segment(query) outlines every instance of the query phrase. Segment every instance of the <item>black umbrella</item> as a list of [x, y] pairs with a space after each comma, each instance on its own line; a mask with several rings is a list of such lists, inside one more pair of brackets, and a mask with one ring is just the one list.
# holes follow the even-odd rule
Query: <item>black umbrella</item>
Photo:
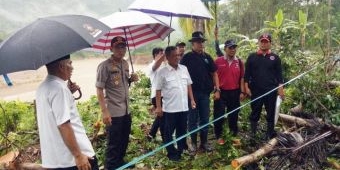
[[0, 45], [0, 74], [5, 74], [7, 73], [25, 70], [34, 70], [50, 62], [84, 48], [91, 47], [93, 43], [103, 35], [110, 30], [110, 28], [98, 20], [91, 17], [80, 15], [63, 15], [59, 16], [41, 18], [21, 29], [5, 40]]
[[[0, 44], [0, 75], [12, 72], [27, 70], [34, 70], [50, 62], [84, 48], [91, 47], [95, 41], [99, 39], [103, 35], [111, 29], [99, 20], [87, 16], [79, 15], [62, 15], [58, 16], [48, 17], [39, 19], [18, 31]], [[81, 98], [81, 92], [79, 89], [79, 95], [76, 99]], [[68, 83], [72, 83], [70, 79]]]

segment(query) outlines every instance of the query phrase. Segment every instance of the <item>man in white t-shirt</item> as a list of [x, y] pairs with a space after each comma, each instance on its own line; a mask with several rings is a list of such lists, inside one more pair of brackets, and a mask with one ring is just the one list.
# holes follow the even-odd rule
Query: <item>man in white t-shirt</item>
[[37, 117], [40, 141], [42, 164], [43, 168], [52, 169], [65, 169], [94, 170], [98, 169], [98, 165], [93, 148], [86, 134], [85, 129], [81, 121], [71, 90], [78, 89], [80, 88], [73, 83], [70, 88], [67, 85], [66, 81], [70, 79], [73, 70], [72, 63], [70, 59], [70, 54], [46, 65], [48, 73], [46, 78], [39, 87], [36, 94]]
[[[151, 95], [150, 95], [152, 106], [153, 104], [153, 111], [156, 107], [156, 76], [158, 71], [165, 66], [165, 57], [163, 48], [157, 47], [152, 50], [153, 60], [148, 66], [147, 75], [149, 77], [151, 84]], [[156, 115], [156, 117], [152, 125], [147, 137], [150, 140], [155, 138], [159, 127], [161, 135], [163, 142], [164, 140], [164, 118]]]
[[[156, 78], [156, 106], [157, 106], [155, 111], [158, 116], [164, 116], [164, 136], [165, 140], [164, 143], [170, 143], [173, 139], [172, 135], [176, 130], [176, 139], [186, 134], [187, 126], [187, 113], [189, 109], [188, 104], [188, 96], [190, 99], [192, 108], [196, 108], [196, 104], [193, 96], [191, 87], [192, 81], [190, 77], [189, 73], [187, 69], [184, 65], [179, 64], [179, 59], [180, 57], [178, 52], [174, 46], [170, 46], [165, 49], [165, 54], [168, 64], [164, 67], [158, 71]], [[172, 144], [166, 147], [168, 153], [167, 155], [170, 160], [175, 161], [179, 161], [181, 158], [181, 153], [187, 148], [186, 141], [185, 137], [178, 141], [177, 142], [177, 148]], [[160, 105], [162, 101], [163, 105]], [[163, 98], [160, 96], [163, 95]]]

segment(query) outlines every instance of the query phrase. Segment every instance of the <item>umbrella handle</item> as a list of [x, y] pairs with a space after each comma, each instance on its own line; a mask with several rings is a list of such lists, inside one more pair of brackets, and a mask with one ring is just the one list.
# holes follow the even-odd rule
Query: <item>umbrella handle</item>
[[[78, 91], [79, 94], [78, 97], [74, 97], [75, 100], [79, 100], [82, 96], [82, 92], [81, 92], [80, 88], [75, 91], [76, 93]], [[68, 81], [68, 83], [69, 89], [71, 85], [74, 84], [71, 80], [70, 78]], [[72, 93], [71, 89], [70, 90]]]
[[79, 95], [78, 97], [74, 97], [75, 100], [79, 100], [82, 96], [82, 93], [80, 89], [76, 90], [78, 91]]

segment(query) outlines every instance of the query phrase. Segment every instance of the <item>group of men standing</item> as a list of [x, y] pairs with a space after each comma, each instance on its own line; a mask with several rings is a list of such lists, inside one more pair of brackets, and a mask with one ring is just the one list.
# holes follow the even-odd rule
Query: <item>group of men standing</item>
[[[214, 102], [214, 109], [213, 111], [214, 119], [220, 119], [214, 122], [214, 130], [216, 139], [218, 144], [223, 145], [225, 142], [222, 136], [224, 120], [222, 117], [227, 113], [229, 129], [233, 136], [237, 136], [239, 131], [238, 126], [238, 117], [240, 102], [248, 96], [253, 100], [251, 104], [252, 111], [250, 115], [250, 121], [252, 137], [256, 137], [257, 125], [264, 104], [267, 112], [267, 129], [266, 138], [269, 139], [275, 136], [274, 124], [275, 104], [277, 96], [284, 97], [282, 71], [280, 58], [275, 54], [270, 51], [271, 39], [270, 35], [264, 34], [259, 37], [259, 48], [257, 52], [250, 54], [245, 65], [236, 55], [237, 43], [233, 40], [227, 40], [224, 44], [224, 56], [221, 51], [215, 62], [210, 55], [204, 52], [204, 43], [206, 40], [202, 32], [193, 32], [190, 41], [193, 49], [184, 54], [185, 48], [185, 43], [179, 42], [174, 46], [170, 46], [165, 49], [165, 56], [162, 48], [154, 48], [158, 51], [156, 55], [153, 51], [154, 60], [149, 66], [149, 75], [152, 85], [151, 96], [157, 116], [148, 136], [150, 138], [154, 138], [159, 127], [164, 144], [173, 141], [172, 135], [176, 130], [176, 138], [182, 137], [187, 131], [191, 132], [191, 144], [188, 148], [185, 137], [177, 141], [177, 148], [172, 145], [167, 146], [168, 154], [168, 158], [175, 161], [179, 160], [183, 151], [188, 149], [190, 153], [195, 154], [198, 149], [205, 151], [211, 151], [212, 149], [208, 142], [208, 128], [210, 108], [210, 96], [212, 95]], [[264, 96], [263, 95], [274, 88], [279, 88], [269, 94]], [[197, 128], [200, 128], [199, 133], [200, 141], [198, 142]]]
[[[154, 138], [157, 131], [157, 126], [161, 127], [162, 142], [168, 143], [173, 140], [172, 134], [176, 131], [176, 138], [181, 137], [189, 131], [194, 131], [191, 135], [191, 147], [187, 145], [185, 137], [177, 142], [177, 148], [173, 145], [167, 146], [168, 158], [175, 161], [181, 160], [182, 151], [187, 150], [195, 154], [198, 148], [204, 151], [211, 151], [212, 147], [208, 143], [208, 125], [199, 130], [200, 141], [195, 130], [200, 127], [209, 123], [210, 103], [210, 96], [213, 95], [214, 103], [214, 115], [215, 119], [225, 114], [226, 106], [228, 112], [233, 112], [228, 115], [230, 129], [233, 135], [237, 135], [238, 131], [237, 122], [240, 103], [247, 95], [255, 99], [272, 89], [277, 87], [283, 83], [282, 75], [281, 62], [278, 56], [270, 51], [271, 35], [262, 35], [259, 39], [259, 50], [255, 53], [250, 54], [245, 65], [240, 59], [235, 56], [237, 45], [233, 40], [226, 40], [224, 49], [225, 55], [219, 57], [214, 61], [212, 57], [204, 51], [204, 44], [206, 40], [202, 32], [193, 32], [191, 40], [192, 49], [184, 55], [185, 43], [180, 42], [173, 46], [153, 50], [154, 60], [150, 67], [150, 77], [152, 85], [151, 97], [157, 117], [154, 123], [156, 130], [151, 130], [148, 137]], [[42, 164], [44, 168], [55, 169], [99, 169], [95, 153], [86, 134], [78, 113], [72, 93], [80, 87], [72, 83], [67, 85], [66, 81], [70, 79], [73, 69], [69, 54], [46, 65], [49, 74], [37, 91], [37, 115], [42, 155]], [[122, 58], [125, 56], [127, 43], [123, 37], [114, 37], [111, 42], [112, 56], [98, 65], [96, 83], [97, 95], [102, 115], [103, 122], [106, 126], [107, 140], [107, 146], [104, 165], [107, 170], [115, 169], [125, 164], [124, 158], [128, 146], [131, 129], [131, 115], [128, 108], [129, 102], [129, 87], [132, 82], [138, 81], [138, 76], [134, 73], [130, 74], [128, 63]], [[282, 86], [277, 90], [251, 103], [252, 112], [250, 116], [251, 128], [252, 133], [255, 134], [263, 103], [267, 112], [267, 121], [268, 125], [267, 136], [271, 137], [275, 136], [274, 125], [274, 110], [277, 93], [284, 98]], [[214, 122], [216, 140], [223, 145], [222, 132], [223, 120]]]

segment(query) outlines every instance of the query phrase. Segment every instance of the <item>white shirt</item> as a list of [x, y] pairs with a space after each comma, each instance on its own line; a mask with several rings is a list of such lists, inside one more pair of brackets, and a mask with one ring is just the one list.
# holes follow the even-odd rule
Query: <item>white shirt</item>
[[73, 97], [64, 80], [55, 76], [49, 75], [39, 87], [36, 94], [37, 116], [41, 149], [42, 165], [45, 168], [60, 168], [76, 166], [74, 157], [65, 144], [59, 131], [58, 126], [69, 120], [74, 132], [76, 140], [82, 153], [90, 157], [96, 155], [86, 134], [85, 129], [82, 123]]
[[188, 105], [188, 85], [192, 85], [192, 81], [186, 66], [179, 64], [177, 68], [178, 69], [175, 69], [169, 65], [166, 66], [158, 71], [156, 79], [156, 90], [161, 90], [163, 96], [162, 103], [163, 101], [162, 110], [165, 112], [180, 112], [187, 111], [189, 110]]
[[149, 77], [151, 84], [151, 93], [150, 98], [152, 98], [156, 97], [156, 81], [155, 79], [158, 71], [166, 65], [165, 61], [164, 63], [163, 61], [162, 63], [158, 69], [154, 70], [152, 69], [153, 65], [154, 67], [155, 61], [154, 59], [148, 66], [147, 72], [147, 76]]

